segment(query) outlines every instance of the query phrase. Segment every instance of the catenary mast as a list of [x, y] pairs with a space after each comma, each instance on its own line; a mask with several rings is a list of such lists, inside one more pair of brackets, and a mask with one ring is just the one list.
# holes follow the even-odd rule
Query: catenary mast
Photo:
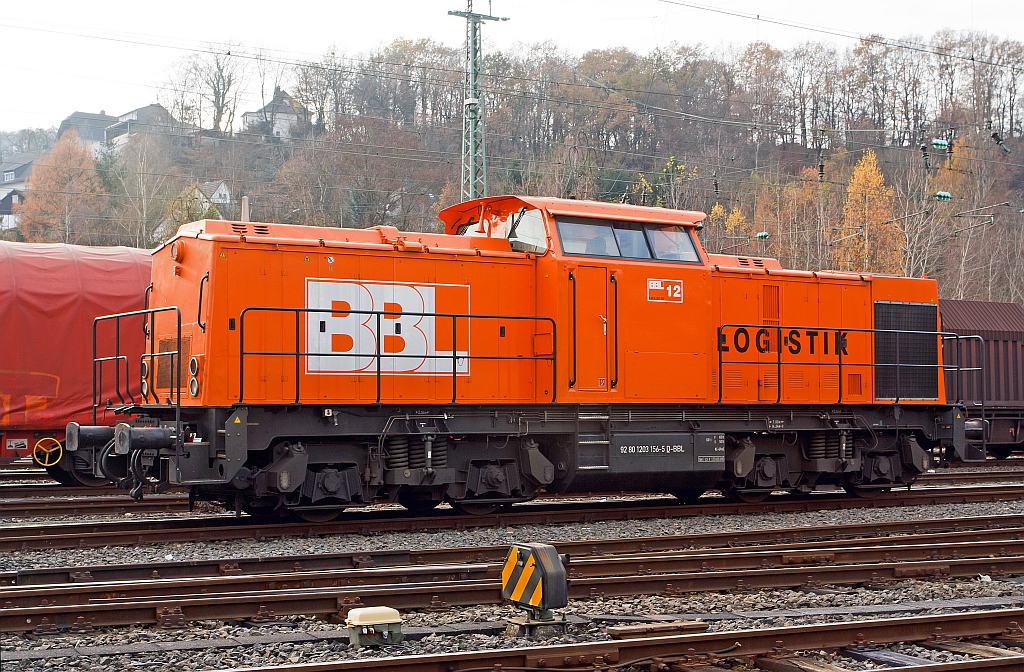
[[481, 37], [481, 24], [485, 21], [506, 21], [508, 17], [499, 17], [488, 14], [481, 14], [473, 11], [473, 0], [467, 0], [467, 7], [465, 11], [449, 11], [448, 14], [466, 18], [465, 68], [463, 122], [463, 138], [461, 180], [461, 199], [465, 201], [487, 196], [483, 86], [482, 88], [483, 68]]

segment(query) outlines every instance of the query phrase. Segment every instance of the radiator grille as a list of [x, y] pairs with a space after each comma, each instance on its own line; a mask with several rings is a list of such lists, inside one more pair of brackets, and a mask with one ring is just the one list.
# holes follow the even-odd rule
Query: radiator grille
[[[178, 382], [172, 375], [171, 356], [156, 357], [156, 389], [169, 389]], [[190, 352], [191, 338], [184, 335], [181, 340], [181, 354], [174, 358], [178, 363], [180, 374], [181, 388], [187, 387], [188, 363], [191, 356]], [[157, 353], [175, 352], [176, 347], [176, 339], [172, 338], [158, 339]]]
[[[904, 333], [898, 336], [899, 358], [897, 363], [897, 334], [885, 333], [875, 333], [875, 364], [929, 365], [927, 366], [903, 366], [899, 368], [897, 386], [897, 368], [893, 366], [875, 366], [875, 398], [883, 399], [936, 399], [938, 395], [938, 337], [934, 335]], [[933, 304], [922, 304], [875, 302], [874, 307], [875, 329], [888, 329], [935, 332], [937, 328], [937, 307]]]

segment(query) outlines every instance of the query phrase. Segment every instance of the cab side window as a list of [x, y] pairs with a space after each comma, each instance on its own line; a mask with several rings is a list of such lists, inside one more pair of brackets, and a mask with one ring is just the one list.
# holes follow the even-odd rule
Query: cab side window
[[583, 220], [567, 218], [556, 218], [558, 230], [564, 252], [568, 254], [608, 257], [621, 257], [612, 227], [607, 223], [601, 220]]
[[614, 222], [614, 233], [623, 257], [638, 259], [651, 259], [651, 254], [644, 236], [644, 232], [642, 227], [639, 223], [625, 222]]
[[656, 258], [662, 260], [689, 262], [699, 262], [700, 258], [695, 248], [690, 234], [683, 227], [672, 225], [647, 225], [647, 234]]

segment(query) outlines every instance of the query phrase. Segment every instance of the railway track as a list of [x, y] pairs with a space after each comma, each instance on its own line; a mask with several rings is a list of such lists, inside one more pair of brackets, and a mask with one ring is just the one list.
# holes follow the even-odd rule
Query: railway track
[[[124, 490], [111, 486], [95, 487], [67, 486], [55, 483], [18, 483], [14, 484], [0, 484], [0, 518], [19, 518], [43, 515], [49, 517], [89, 515], [119, 515], [130, 512], [136, 513], [183, 512], [188, 510], [188, 497], [180, 488], [156, 497], [152, 496], [138, 503], [128, 500]], [[975, 471], [974, 472], [944, 471], [924, 474], [918, 479], [917, 486], [957, 485], [1014, 482], [1024, 482], [1024, 469]], [[542, 500], [578, 499], [584, 496], [595, 497], [599, 495], [586, 495], [542, 497]], [[27, 469], [0, 472], [0, 474], [18, 474], [32, 472]], [[651, 497], [643, 493], [619, 493], [639, 497]], [[44, 503], [38, 498], [47, 498]], [[45, 478], [45, 471], [39, 470]]]
[[[51, 481], [10, 484], [0, 484], [0, 501], [8, 499], [35, 497], [72, 497], [127, 496], [127, 491], [113, 486], [90, 488], [79, 486], [64, 486]], [[987, 484], [987, 482], [1003, 482], [1024, 481], [1024, 468], [1018, 469], [994, 469], [983, 471], [971, 471], [943, 470], [921, 474], [914, 486], [954, 486]], [[0, 481], [4, 476], [16, 475], [18, 479], [27, 479], [22, 476], [23, 471], [0, 471]], [[23, 472], [44, 479], [50, 478], [44, 469]], [[549, 495], [551, 499], [579, 498], [581, 495]], [[631, 493], [637, 496], [649, 496], [645, 493]], [[169, 491], [175, 493], [184, 492], [180, 489]], [[590, 497], [598, 497], [599, 493], [591, 493]]]
[[[103, 626], [253, 618], [303, 614], [343, 618], [351, 606], [388, 606], [404, 610], [501, 603], [500, 570], [508, 547], [484, 547], [415, 552], [391, 551], [376, 557], [371, 554], [348, 554], [192, 563], [156, 563], [120, 575], [117, 568], [69, 568], [2, 575], [8, 586], [0, 589], [0, 631], [17, 632], [70, 626], [76, 623]], [[556, 543], [559, 552], [577, 555], [570, 565], [570, 598], [581, 599], [650, 594], [674, 596], [710, 591], [862, 585], [877, 586], [909, 578], [962, 578], [983, 575], [1024, 575], [1024, 516], [964, 520], [973, 530], [959, 528], [959, 521], [915, 521], [914, 526], [932, 531], [896, 537], [881, 537], [878, 532], [907, 531], [906, 525], [847, 526], [811, 531], [799, 528], [766, 532]], [[734, 545], [809, 534], [832, 535], [832, 540], [816, 539], [740, 547]], [[849, 538], [863, 533], [875, 534], [865, 538]], [[712, 547], [690, 548], [695, 542]], [[120, 580], [96, 580], [97, 575]]]
[[[710, 535], [666, 535], [655, 537], [562, 541], [556, 542], [561, 551], [575, 557], [598, 557], [640, 553], [691, 552], [698, 553], [740, 551], [754, 547], [784, 551], [805, 549], [909, 543], [1014, 541], [1024, 538], [1024, 515], [1002, 515], [997, 516], [851, 524], [812, 528], [804, 527], [726, 532]], [[43, 568], [0, 573], [0, 586], [15, 585], [19, 586], [101, 581], [139, 581], [153, 578], [174, 579], [215, 577], [233, 574], [257, 575], [295, 571], [313, 571], [410, 565], [455, 564], [469, 560], [475, 563], [497, 563], [504, 559], [509, 547], [502, 545], [452, 549], [362, 551], [349, 553], [315, 554], [207, 560], [171, 561], [154, 563]]]
[[914, 486], [929, 486], [967, 484], [977, 484], [1003, 482], [1024, 482], [1024, 469], [993, 469], [982, 471], [973, 471], [941, 470], [920, 475]]
[[[19, 483], [15, 484], [0, 484], [0, 517], [17, 518], [42, 515], [50, 517], [86, 515], [120, 515], [128, 512], [137, 513], [181, 512], [188, 510], [188, 497], [180, 488], [155, 497], [151, 495], [140, 503], [130, 501], [125, 490], [112, 486], [95, 487], [67, 486], [55, 483]], [[988, 471], [942, 471], [920, 475], [916, 486], [921, 487], [948, 486], [974, 484], [1024, 482], [1024, 469], [994, 470]], [[559, 501], [602, 496], [595, 493], [569, 496], [563, 495], [542, 496], [541, 501]], [[651, 498], [647, 493], [616, 493], [616, 496], [630, 496]], [[16, 474], [26, 470], [0, 472]], [[38, 498], [47, 498], [44, 503]]]
[[55, 483], [44, 469], [17, 469], [15, 470], [0, 470], [0, 483], [6, 484], [15, 481], [45, 481], [49, 484]]
[[[997, 642], [1020, 647], [1024, 642], [1024, 634], [1019, 625], [1024, 619], [1024, 608], [989, 611], [884, 619], [862, 620], [751, 630], [732, 630], [663, 637], [649, 637], [547, 646], [350, 660], [322, 663], [289, 664], [256, 668], [235, 668], [232, 672], [349, 672], [357, 670], [392, 670], [400, 672], [436, 672], [440, 670], [521, 670], [550, 669], [599, 670], [636, 668], [654, 670], [687, 669], [705, 672], [724, 669], [714, 665], [730, 657], [753, 659], [763, 669], [781, 672], [795, 672], [809, 669], [828, 670], [830, 666], [802, 667], [800, 661], [811, 660], [796, 653], [809, 651], [867, 649], [869, 642], [880, 645], [915, 641], [932, 648], [965, 648], [961, 642], [951, 642], [950, 638], [986, 638], [973, 647], [976, 652]], [[934, 663], [902, 668], [916, 672], [950, 672], [957, 670], [1017, 671], [1024, 665], [1024, 656], [991, 647], [993, 651], [988, 659], [946, 664]]]
[[[414, 516], [402, 510], [380, 508], [349, 512], [342, 519], [326, 523], [253, 523], [251, 518], [238, 518], [228, 515], [193, 518], [82, 522], [0, 526], [0, 551], [127, 545], [180, 541], [185, 534], [190, 540], [203, 541], [290, 536], [310, 536], [352, 533], [366, 535], [382, 532], [444, 530], [534, 524], [589, 523], [606, 520], [629, 520], [772, 512], [787, 512], [1020, 500], [1024, 495], [1024, 485], [986, 485], [970, 487], [928, 488], [882, 494], [871, 500], [851, 498], [844, 493], [818, 493], [803, 497], [779, 497], [755, 504], [729, 502], [705, 497], [708, 503], [682, 505], [673, 499], [655, 498], [638, 501], [623, 499], [605, 501], [561, 502], [541, 501], [514, 506], [509, 511], [479, 516], [459, 515], [452, 511], [440, 511], [434, 516]], [[125, 502], [126, 510], [131, 511], [132, 502]]]
[[46, 498], [40, 496], [14, 499], [0, 500], [0, 518], [18, 518], [75, 516], [139, 514], [187, 512], [189, 507], [188, 496], [181, 494], [152, 495], [139, 502], [133, 501], [122, 491], [117, 491], [120, 496], [93, 496], [88, 489], [79, 489], [75, 495]]

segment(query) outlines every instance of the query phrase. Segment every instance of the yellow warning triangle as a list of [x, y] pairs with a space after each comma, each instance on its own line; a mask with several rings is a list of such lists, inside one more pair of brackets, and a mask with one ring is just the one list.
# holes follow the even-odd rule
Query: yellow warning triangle
[[234, 421], [234, 424], [241, 424], [240, 418], [238, 417], [236, 417]]

